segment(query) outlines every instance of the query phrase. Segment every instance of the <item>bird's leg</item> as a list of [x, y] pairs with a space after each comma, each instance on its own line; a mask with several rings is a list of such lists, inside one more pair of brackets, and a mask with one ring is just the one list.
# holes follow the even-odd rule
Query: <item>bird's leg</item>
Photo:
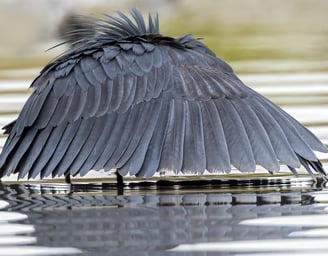
[[117, 184], [118, 187], [123, 187], [124, 183], [123, 182], [123, 176], [117, 171], [119, 170], [116, 170], [116, 174]]
[[65, 174], [65, 182], [68, 184], [72, 184], [71, 181], [70, 174]]
[[117, 186], [117, 195], [123, 195], [124, 193], [124, 187], [123, 176], [117, 171], [119, 170], [116, 170], [116, 174]]

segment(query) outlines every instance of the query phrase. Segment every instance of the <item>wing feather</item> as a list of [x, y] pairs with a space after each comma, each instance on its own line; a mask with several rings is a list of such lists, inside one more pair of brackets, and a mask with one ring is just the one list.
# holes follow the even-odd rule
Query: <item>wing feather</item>
[[312, 161], [317, 161], [317, 158], [313, 152], [310, 147], [302, 138], [299, 133], [295, 128], [293, 123], [290, 122], [290, 120], [284, 117], [283, 110], [272, 104], [266, 99], [259, 95], [258, 94], [257, 100], [262, 103], [263, 107], [267, 109], [277, 121], [279, 123], [291, 145], [296, 153], [305, 158]]
[[256, 163], [262, 166], [268, 170], [272, 172], [279, 171], [280, 166], [277, 160], [277, 157], [272, 146], [269, 138], [266, 131], [257, 116], [247, 103], [247, 100], [241, 99], [234, 100], [230, 100], [235, 109], [238, 113], [243, 123], [251, 145], [253, 153]]
[[[30, 178], [34, 178], [38, 175], [43, 173], [44, 169], [44, 168], [54, 153], [64, 133], [67, 126], [65, 125], [60, 125], [59, 127], [53, 128], [51, 133], [46, 141], [46, 142], [42, 148], [42, 150], [37, 158], [34, 163], [28, 174], [29, 179]], [[44, 177], [49, 175], [40, 175]]]
[[[289, 121], [294, 127], [297, 131], [306, 144], [311, 148], [315, 150], [323, 152], [328, 153], [328, 149], [323, 145], [317, 137], [299, 122], [287, 113], [286, 112], [279, 109], [280, 110], [280, 114], [286, 118], [286, 122], [288, 119]], [[261, 96], [262, 100], [266, 102], [273, 108], [278, 110], [276, 106], [271, 102]]]
[[183, 158], [182, 173], [198, 173], [200, 174], [204, 172], [206, 168], [205, 146], [204, 143], [204, 136], [202, 119], [201, 110], [198, 102], [193, 101], [189, 101], [185, 103], [185, 129], [183, 154]]
[[87, 142], [89, 137], [92, 130], [95, 125], [96, 118], [95, 117], [84, 120], [82, 119], [78, 129], [75, 135], [69, 144], [65, 153], [56, 166], [52, 172], [52, 176], [58, 176], [58, 177], [64, 174], [69, 168], [72, 163], [76, 158], [81, 151], [83, 147], [86, 143]]
[[32, 167], [34, 163], [41, 153], [43, 149], [45, 144], [46, 144], [52, 129], [51, 127], [46, 127], [38, 132], [34, 139], [32, 144], [29, 147], [30, 149], [26, 151], [22, 158], [18, 161], [17, 160], [18, 164], [17, 167], [14, 168], [16, 171], [19, 170], [18, 174], [19, 172], [18, 178], [22, 178], [26, 176], [31, 170]]
[[143, 111], [138, 123], [136, 125], [136, 129], [132, 139], [128, 147], [117, 163], [116, 165], [122, 175], [128, 173], [131, 175], [136, 175], [140, 170], [144, 162], [147, 150], [155, 128], [161, 107], [162, 100], [158, 99], [148, 103], [145, 103], [150, 105], [148, 111]]
[[8, 158], [7, 162], [2, 162], [1, 165], [1, 170], [4, 170], [1, 175], [8, 175], [12, 173], [17, 172], [16, 168], [20, 162], [25, 153], [29, 150], [30, 146], [35, 138], [37, 133], [37, 129], [32, 129], [24, 134], [23, 135], [19, 137], [14, 137], [10, 144], [9, 145], [5, 145], [5, 149], [3, 153], [4, 157]]
[[82, 111], [81, 115], [84, 119], [87, 118], [91, 118], [95, 116], [96, 116], [97, 112], [98, 112], [100, 103], [101, 95], [101, 86], [96, 86], [94, 87], [89, 87], [86, 94], [87, 94], [87, 98]]
[[[85, 137], [85, 141], [82, 143], [83, 139], [79, 138], [77, 133], [75, 140], [77, 140], [80, 145], [80, 150], [76, 150], [74, 147], [70, 156], [70, 159], [74, 159], [70, 164], [68, 160], [68, 166], [64, 166], [60, 171], [57, 167], [58, 175], [60, 175], [63, 173], [73, 175], [79, 172], [81, 167], [89, 157], [91, 153], [95, 150], [95, 148], [99, 135], [103, 134], [103, 130], [105, 129], [106, 121], [107, 117], [105, 116], [90, 119], [86, 121], [91, 124], [88, 128], [90, 129], [89, 134]], [[75, 159], [71, 156], [76, 154]], [[70, 154], [69, 150], [66, 154]], [[94, 124], [92, 125], [93, 120]], [[85, 128], [82, 129], [86, 130]], [[72, 148], [72, 143], [71, 146]]]
[[[95, 167], [97, 162], [102, 156], [105, 158], [109, 148], [114, 148], [113, 144], [109, 144], [111, 136], [115, 126], [119, 126], [120, 121], [117, 121], [118, 115], [117, 113], [108, 113], [99, 119], [105, 118], [104, 122], [104, 126], [102, 132], [98, 134], [94, 134], [95, 136], [94, 141], [95, 139], [95, 144], [87, 159], [83, 163], [83, 164], [80, 168], [76, 168], [71, 170], [71, 174], [74, 176], [78, 174], [84, 176], [87, 172], [93, 168], [97, 169], [102, 168], [102, 164], [98, 164], [98, 168]], [[104, 159], [103, 163], [107, 162]], [[109, 153], [107, 157], [110, 157]], [[78, 164], [78, 162], [75, 163]]]
[[[104, 166], [109, 167], [116, 167], [120, 166], [119, 161], [124, 155], [129, 148], [129, 146], [134, 144], [134, 139], [138, 140], [144, 130], [140, 128], [145, 125], [146, 121], [146, 117], [149, 113], [150, 108], [150, 104], [146, 103], [144, 104], [135, 106], [131, 109], [131, 113], [127, 120], [125, 124], [124, 130], [121, 131], [120, 139], [118, 143], [114, 144], [115, 145], [115, 149], [111, 157]], [[124, 158], [122, 162], [125, 162]]]
[[131, 75], [125, 75], [124, 78], [124, 83], [123, 85], [124, 89], [124, 93], [122, 101], [119, 108], [119, 112], [124, 112], [126, 111], [132, 106], [136, 96], [135, 96], [137, 88], [136, 87], [136, 77]]
[[136, 63], [144, 73], [149, 73], [150, 71], [153, 67], [153, 55], [151, 54], [143, 54], [136, 58], [135, 61]]
[[242, 121], [238, 113], [232, 105], [231, 100], [227, 99], [221, 99], [215, 101], [216, 106], [218, 111], [219, 111], [223, 126], [230, 157], [231, 163], [233, 165], [238, 169], [243, 172], [255, 172], [255, 161], [250, 142]]
[[[131, 113], [132, 112], [131, 107], [129, 110], [123, 113], [118, 114], [116, 113], [112, 113], [117, 115], [117, 119], [116, 119], [113, 127], [110, 133], [110, 135], [106, 142], [106, 146], [94, 165], [93, 168], [97, 170], [98, 169], [105, 168], [110, 169], [114, 167], [115, 163], [106, 164], [111, 158], [113, 154], [113, 153], [118, 146], [120, 142], [123, 138], [121, 138], [126, 129], [130, 128], [126, 126], [127, 121], [131, 118], [132, 118]], [[126, 136], [124, 139], [128, 139]]]
[[181, 99], [171, 99], [169, 104], [167, 128], [165, 134], [165, 138], [160, 160], [159, 169], [168, 169], [173, 171], [177, 173], [182, 170], [183, 159], [184, 153], [183, 148], [185, 136], [186, 103]]
[[72, 123], [68, 123], [64, 132], [65, 133], [60, 133], [56, 135], [60, 138], [60, 139], [55, 149], [55, 150], [46, 164], [41, 171], [41, 178], [47, 177], [48, 176], [52, 174], [54, 177], [54, 171], [55, 169], [60, 163], [64, 157], [70, 145], [76, 134], [79, 129], [81, 123], [81, 119], [78, 120]]
[[272, 116], [270, 112], [259, 103], [256, 98], [250, 98], [247, 103], [253, 110], [256, 114], [267, 133], [269, 137], [274, 150], [276, 154], [278, 159], [287, 165], [294, 167], [300, 167], [300, 163], [295, 153], [284, 132], [279, 124], [276, 119]]
[[226, 138], [222, 124], [220, 115], [213, 100], [205, 102], [201, 103], [201, 107], [203, 124], [205, 147], [206, 165], [206, 169], [211, 172], [224, 172], [229, 173], [231, 169], [230, 162], [230, 157], [228, 148]]
[[96, 68], [100, 67], [101, 68], [98, 61], [97, 61], [93, 58], [89, 56], [86, 56], [86, 57], [80, 60], [81, 69], [86, 80], [87, 80], [87, 84], [92, 85], [90, 86], [98, 87], [102, 85], [102, 84], [100, 81], [102, 80], [100, 76], [99, 80], [100, 80], [99, 82], [93, 71], [98, 69]]
[[152, 176], [160, 169], [159, 167], [161, 159], [165, 157], [162, 153], [163, 151], [164, 145], [169, 127], [170, 107], [170, 101], [167, 97], [167, 95], [163, 95], [162, 106], [160, 112], [158, 116], [157, 123], [150, 141], [145, 157], [142, 167], [136, 175], [136, 176], [141, 177], [146, 177], [148, 178]]

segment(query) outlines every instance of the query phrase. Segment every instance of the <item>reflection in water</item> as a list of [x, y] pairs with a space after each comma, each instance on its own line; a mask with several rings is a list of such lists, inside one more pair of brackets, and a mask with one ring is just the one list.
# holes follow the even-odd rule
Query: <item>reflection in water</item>
[[[304, 187], [272, 186], [245, 187], [237, 189], [219, 185], [200, 190], [181, 186], [176, 191], [171, 188], [149, 189], [139, 187], [127, 188], [124, 195], [118, 195], [112, 186], [100, 185], [76, 185], [71, 188], [66, 185], [55, 184], [45, 185], [1, 185], [1, 199], [10, 205], [2, 211], [7, 213], [0, 225], [19, 225], [31, 229], [13, 234], [12, 241], [26, 245], [14, 247], [18, 249], [29, 250], [45, 248], [39, 255], [78, 253], [75, 247], [82, 251], [82, 255], [141, 255], [185, 255], [182, 251], [186, 251], [187, 255], [234, 255], [230, 253], [242, 251], [230, 248], [253, 248], [241, 250], [244, 252], [264, 252], [264, 248], [257, 250], [256, 244], [263, 246], [274, 239], [288, 239], [285, 243], [292, 242], [289, 234], [299, 234], [307, 228], [308, 223], [296, 225], [285, 225], [278, 220], [284, 220], [288, 216], [298, 216], [296, 220], [305, 215], [306, 219], [316, 220], [316, 215], [324, 212], [326, 205], [322, 205], [314, 200], [316, 193], [308, 182]], [[272, 217], [272, 225], [260, 225], [252, 223], [252, 219], [265, 220]], [[0, 255], [3, 249], [0, 245]], [[317, 245], [314, 240], [312, 245]]]
[[[33, 234], [36, 230], [34, 225], [25, 223], [31, 223], [27, 214], [16, 212], [15, 213], [11, 207], [11, 204], [4, 200], [0, 200], [0, 209], [2, 209], [0, 212], [0, 255], [59, 255], [76, 254], [80, 252], [80, 250], [74, 248], [70, 248], [58, 247], [52, 248], [44, 246], [32, 246], [38, 243], [38, 239]], [[9, 191], [2, 185], [0, 191], [5, 194], [1, 194], [1, 198], [9, 199], [12, 196], [18, 194], [18, 191], [12, 190]], [[9, 194], [14, 192], [10, 197]], [[16, 222], [23, 222], [22, 224]]]

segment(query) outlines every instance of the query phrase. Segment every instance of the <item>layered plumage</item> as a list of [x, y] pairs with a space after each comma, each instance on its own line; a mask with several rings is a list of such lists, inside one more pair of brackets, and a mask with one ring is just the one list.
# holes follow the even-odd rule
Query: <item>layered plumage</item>
[[210, 172], [229, 172], [232, 165], [242, 172], [254, 172], [257, 165], [263, 166], [271, 173], [278, 172], [281, 163], [286, 164], [295, 175], [302, 164], [312, 176], [312, 170], [325, 176], [324, 169], [312, 150], [327, 152], [326, 147], [307, 129], [277, 106], [242, 83], [236, 76], [230, 66], [221, 60], [200, 41], [189, 35], [178, 38], [163, 36], [159, 31], [158, 18], [149, 16], [147, 27], [138, 9], [133, 9], [131, 13], [133, 20], [121, 13], [116, 17], [109, 16], [104, 20], [96, 21], [85, 29], [74, 31], [79, 39], [69, 41], [70, 50], [45, 67], [31, 85], [34, 91], [23, 108], [17, 120], [5, 128], [9, 135], [0, 157], [0, 177], [18, 172], [20, 178], [27, 176], [32, 179], [37, 176], [84, 175], [91, 169], [117, 169], [121, 175], [131, 174], [140, 177], [150, 177], [160, 170], [172, 170], [177, 173], [203, 173], [206, 169]]

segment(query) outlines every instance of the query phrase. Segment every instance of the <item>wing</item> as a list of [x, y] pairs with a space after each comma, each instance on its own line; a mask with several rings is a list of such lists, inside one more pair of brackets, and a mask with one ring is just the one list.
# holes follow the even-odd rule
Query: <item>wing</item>
[[122, 176], [128, 173], [142, 177], [149, 177], [159, 170], [171, 169], [177, 173], [182, 172], [202, 173], [206, 170], [213, 172], [229, 172], [232, 165], [244, 172], [253, 172], [257, 163], [272, 172], [279, 171], [279, 160], [289, 166], [293, 172], [303, 164], [311, 174], [309, 166], [320, 172], [324, 172], [312, 150], [327, 151], [314, 135], [282, 110], [243, 84], [234, 74], [231, 68], [218, 58], [198, 41], [187, 36], [179, 39], [182, 47], [171, 47], [166, 40], [164, 44], [153, 44], [142, 41], [134, 42], [125, 41], [91, 49], [82, 53], [72, 55], [47, 67], [32, 85], [35, 90], [25, 105], [19, 117], [10, 129], [10, 133], [0, 158], [0, 177], [16, 172], [21, 177], [52, 176], [85, 174], [91, 169], [104, 169], [118, 168]]
[[160, 95], [166, 88], [170, 79], [170, 71], [167, 64], [165, 50], [148, 43], [140, 42], [134, 44], [125, 42], [70, 57], [45, 69], [32, 85], [35, 90], [24, 106], [17, 120], [10, 128], [10, 133], [0, 159], [1, 176], [15, 172], [21, 177], [27, 175], [34, 177], [39, 174], [43, 176], [62, 174], [68, 170], [80, 171], [80, 168], [97, 165], [102, 167], [112, 157], [102, 154], [108, 144], [113, 152], [113, 159], [109, 165], [124, 162], [139, 143], [147, 143], [143, 132], [152, 130], [162, 103]]

